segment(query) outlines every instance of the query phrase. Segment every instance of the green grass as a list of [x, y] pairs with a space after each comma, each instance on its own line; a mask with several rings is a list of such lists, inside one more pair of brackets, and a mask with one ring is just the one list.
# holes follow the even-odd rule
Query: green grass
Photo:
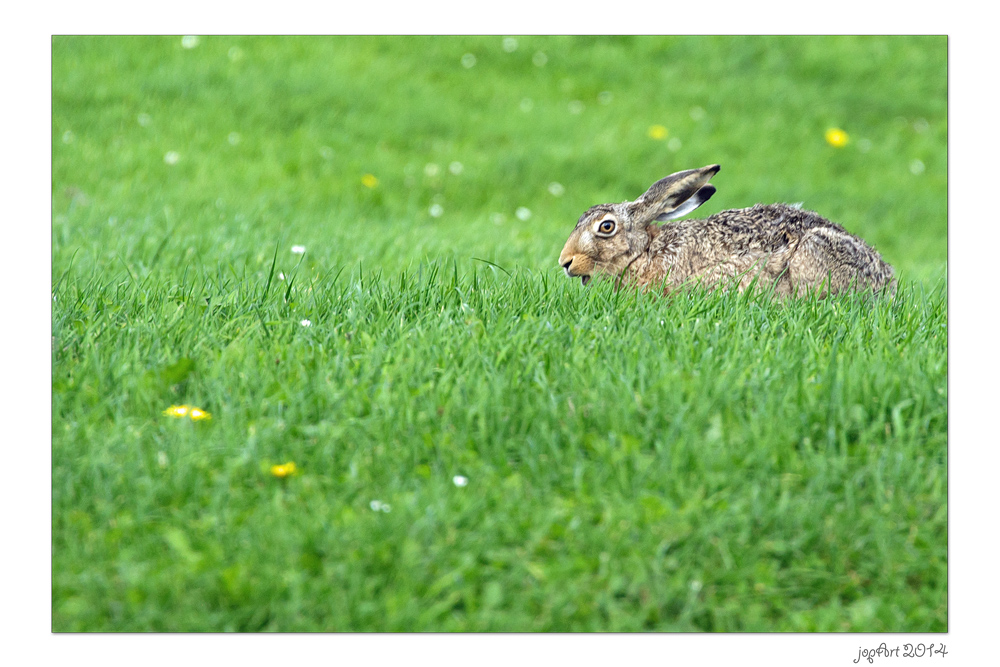
[[[176, 38], [62, 38], [53, 40], [53, 240], [52, 609], [54, 631], [390, 630], [395, 631], [943, 631], [947, 629], [946, 41], [942, 38], [522, 38], [510, 53], [498, 38], [205, 38], [189, 50]], [[633, 198], [666, 173], [715, 162], [724, 166], [704, 214], [763, 201], [800, 201], [874, 243], [902, 278], [894, 301], [845, 297], [777, 303], [755, 294], [690, 292], [665, 299], [564, 279], [554, 261], [577, 216], [592, 203]], [[181, 402], [207, 409], [213, 419], [196, 423], [160, 414]], [[822, 139], [830, 126], [845, 128], [852, 141], [839, 150]], [[300, 474], [280, 481], [268, 469], [293, 460]], [[665, 142], [646, 136], [654, 123], [670, 129]]]

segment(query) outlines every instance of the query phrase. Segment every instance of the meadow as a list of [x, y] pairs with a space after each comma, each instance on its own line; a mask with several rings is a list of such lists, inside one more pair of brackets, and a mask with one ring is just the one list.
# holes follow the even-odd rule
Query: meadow
[[[947, 631], [947, 43], [945, 37], [175, 37], [54, 37], [52, 47], [52, 630], [57, 631]], [[662, 175], [719, 162], [718, 192], [697, 215], [773, 201], [801, 202], [871, 242], [897, 270], [900, 288], [894, 300], [843, 296], [782, 302], [753, 293], [691, 291], [666, 298], [566, 279], [555, 260], [578, 216], [591, 204], [635, 198]], [[171, 415], [182, 404], [211, 416]]]

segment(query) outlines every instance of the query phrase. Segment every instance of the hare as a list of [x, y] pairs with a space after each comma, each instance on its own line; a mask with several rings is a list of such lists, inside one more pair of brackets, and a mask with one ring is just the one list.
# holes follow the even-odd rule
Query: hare
[[840, 226], [814, 213], [785, 204], [757, 205], [750, 208], [723, 211], [704, 219], [690, 219], [663, 225], [655, 224], [684, 216], [708, 200], [717, 190], [706, 182], [720, 170], [720, 165], [709, 165], [702, 168], [677, 172], [656, 182], [636, 201], [591, 206], [580, 218], [557, 260], [569, 277], [580, 277], [584, 286], [597, 274], [616, 276], [621, 282], [662, 289], [666, 294], [684, 285], [700, 282], [707, 287], [735, 284], [740, 292], [751, 285], [771, 289], [781, 297], [844, 292], [895, 290], [893, 270], [872, 247]]

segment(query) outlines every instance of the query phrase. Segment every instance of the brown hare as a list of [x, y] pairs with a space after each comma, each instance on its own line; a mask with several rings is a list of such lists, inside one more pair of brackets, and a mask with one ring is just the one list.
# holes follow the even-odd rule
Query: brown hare
[[720, 170], [719, 164], [678, 172], [659, 180], [635, 201], [592, 206], [581, 216], [560, 254], [559, 263], [569, 277], [580, 277], [585, 286], [594, 275], [616, 276], [624, 283], [671, 292], [684, 285], [700, 283], [707, 287], [735, 284], [740, 292], [752, 285], [773, 290], [781, 296], [862, 291], [896, 290], [893, 270], [874, 249], [839, 225], [811, 212], [787, 204], [757, 205], [750, 208], [723, 211], [704, 219], [689, 219], [662, 225], [655, 224], [684, 216], [708, 200], [717, 190], [706, 182]]

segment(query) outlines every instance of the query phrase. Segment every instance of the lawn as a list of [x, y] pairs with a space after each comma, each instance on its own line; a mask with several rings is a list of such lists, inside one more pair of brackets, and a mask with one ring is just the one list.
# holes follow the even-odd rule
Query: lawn
[[[52, 102], [52, 615], [54, 631], [943, 631], [947, 629], [947, 43], [944, 37], [176, 37], [54, 37]], [[776, 201], [801, 202], [868, 240], [898, 270], [896, 299], [831, 298], [776, 302], [758, 294], [689, 292], [666, 298], [566, 279], [555, 261], [578, 216], [591, 204], [634, 198], [667, 173], [719, 162], [718, 192], [697, 214]], [[173, 405], [195, 406], [212, 416], [200, 421], [163, 414]], [[847, 132], [846, 145], [826, 141], [830, 127]]]

